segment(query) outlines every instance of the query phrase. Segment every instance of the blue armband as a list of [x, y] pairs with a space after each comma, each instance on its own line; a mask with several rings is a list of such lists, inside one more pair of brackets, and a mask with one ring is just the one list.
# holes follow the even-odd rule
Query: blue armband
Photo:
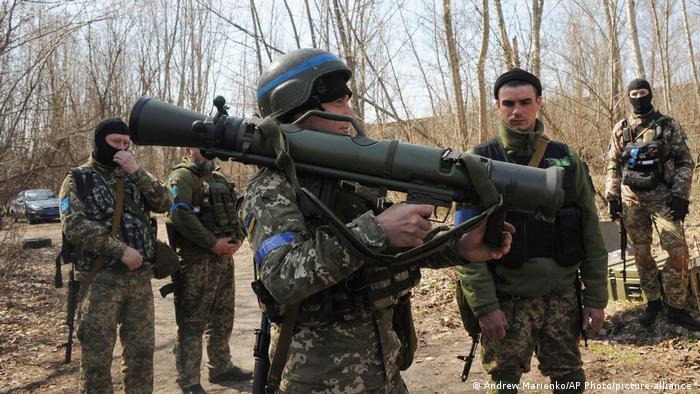
[[173, 214], [177, 208], [182, 207], [184, 207], [192, 209], [192, 207], [191, 205], [184, 202], [175, 202], [171, 207], [169, 211], [170, 214]]
[[287, 244], [295, 243], [295, 238], [292, 232], [285, 232], [278, 234], [264, 240], [257, 250], [254, 259], [258, 266], [258, 269], [262, 268], [262, 263], [264, 259], [269, 253], [278, 248]]

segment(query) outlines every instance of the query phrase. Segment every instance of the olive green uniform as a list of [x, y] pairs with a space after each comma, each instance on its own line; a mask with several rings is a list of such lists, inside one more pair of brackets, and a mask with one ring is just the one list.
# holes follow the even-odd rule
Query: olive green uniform
[[202, 335], [206, 337], [209, 377], [219, 375], [233, 368], [229, 346], [229, 341], [233, 328], [235, 299], [234, 264], [231, 255], [217, 256], [210, 251], [218, 238], [230, 237], [234, 240], [244, 239], [236, 214], [236, 195], [234, 187], [219, 171], [203, 176], [194, 164], [185, 159], [182, 163], [178, 164], [168, 177], [171, 192], [175, 200], [169, 221], [176, 231], [176, 248], [183, 261], [177, 279], [175, 303], [178, 332], [174, 350], [178, 373], [178, 383], [183, 389], [200, 383], [200, 367], [202, 356]]
[[[594, 201], [594, 192], [583, 163], [573, 149], [568, 148], [568, 159], [561, 161], [573, 166], [573, 181], [582, 217], [583, 233], [582, 238], [583, 260], [568, 266], [561, 265], [552, 257], [528, 257], [516, 268], [497, 263], [474, 263], [459, 267], [462, 291], [477, 319], [498, 308], [505, 314], [508, 324], [505, 340], [501, 342], [492, 341], [484, 337], [482, 344], [482, 362], [487, 373], [491, 374], [493, 382], [518, 383], [523, 372], [529, 372], [532, 353], [536, 350], [541, 372], [555, 381], [584, 382], [582, 364], [578, 345], [581, 332], [579, 311], [574, 282], [579, 271], [583, 285], [583, 306], [604, 309], [608, 299], [606, 283], [607, 255], [599, 228], [597, 210]], [[530, 158], [533, 154], [539, 137], [544, 131], [543, 125], [538, 120], [535, 132], [527, 133], [512, 130], [502, 122], [497, 139], [509, 157]], [[516, 231], [525, 231], [516, 227]]]
[[[122, 371], [125, 393], [149, 393], [153, 391], [154, 305], [150, 281], [153, 275], [152, 259], [155, 255], [155, 235], [143, 218], [148, 211], [165, 212], [173, 202], [166, 188], [142, 168], [129, 175], [119, 168], [104, 166], [91, 158], [86, 164], [66, 176], [60, 191], [61, 215], [64, 236], [76, 249], [75, 269], [77, 279], [83, 279], [99, 258], [103, 260], [102, 269], [97, 273], [79, 307], [77, 336], [81, 343], [81, 355], [79, 389], [81, 393], [112, 393], [111, 367], [113, 351], [118, 331], [123, 350]], [[109, 234], [116, 203], [114, 185], [119, 177], [125, 181], [125, 196], [133, 201], [133, 205], [125, 204], [119, 230], [115, 236]], [[144, 257], [143, 264], [136, 270], [130, 272], [120, 260], [127, 246], [134, 248]], [[77, 188], [77, 181], [88, 186]], [[75, 180], [74, 173], [82, 179]]]

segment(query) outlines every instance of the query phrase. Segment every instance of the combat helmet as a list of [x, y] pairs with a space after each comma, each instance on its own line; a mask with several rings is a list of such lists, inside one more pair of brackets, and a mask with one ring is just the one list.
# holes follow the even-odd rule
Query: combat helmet
[[324, 76], [337, 73], [342, 74], [346, 82], [352, 77], [352, 71], [335, 55], [323, 50], [312, 48], [305, 48], [291, 51], [273, 61], [261, 75], [258, 81], [257, 98], [258, 108], [262, 117], [271, 116], [284, 121], [286, 116], [295, 113], [297, 109], [304, 108], [311, 100], [315, 81]]

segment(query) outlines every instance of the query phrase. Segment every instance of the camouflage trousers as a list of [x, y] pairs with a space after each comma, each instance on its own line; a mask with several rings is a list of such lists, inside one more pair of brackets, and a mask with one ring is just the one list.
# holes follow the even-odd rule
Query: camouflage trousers
[[[623, 201], [623, 220], [630, 240], [633, 244], [635, 255], [635, 261], [639, 275], [641, 285], [646, 297], [650, 301], [662, 299], [662, 285], [668, 305], [678, 308], [684, 308], [687, 299], [689, 274], [688, 269], [689, 254], [684, 237], [681, 221], [671, 220], [670, 210], [664, 203], [641, 204], [631, 201]], [[662, 277], [651, 253], [651, 247], [654, 227], [657, 230], [661, 246], [669, 255]]]
[[[554, 381], [567, 376], [583, 376], [581, 355], [578, 346], [581, 333], [580, 316], [573, 283], [571, 289], [541, 297], [527, 298], [501, 297], [500, 308], [505, 315], [508, 323], [505, 340], [498, 342], [492, 341], [482, 335], [482, 363], [485, 371], [490, 374], [494, 383], [501, 382], [515, 384], [519, 382], [522, 374], [530, 370], [532, 354], [535, 353], [539, 363], [539, 369], [543, 375], [550, 377]], [[512, 392], [509, 390], [490, 390], [490, 392]]]
[[102, 270], [96, 276], [80, 305], [77, 336], [81, 344], [79, 391], [83, 393], [112, 393], [111, 366], [117, 331], [123, 348], [121, 369], [124, 389], [125, 393], [151, 393], [153, 389], [153, 357], [155, 344], [154, 327], [154, 305], [151, 284], [152, 270], [148, 267], [131, 273]]
[[233, 367], [229, 346], [229, 340], [233, 329], [235, 296], [234, 275], [234, 265], [231, 256], [221, 257], [210, 255], [184, 259], [180, 271], [180, 280], [175, 297], [176, 318], [178, 326], [177, 340], [174, 349], [178, 374], [177, 382], [182, 389], [200, 383], [200, 369], [202, 357], [202, 336], [206, 339], [209, 375], [211, 377], [225, 372]]

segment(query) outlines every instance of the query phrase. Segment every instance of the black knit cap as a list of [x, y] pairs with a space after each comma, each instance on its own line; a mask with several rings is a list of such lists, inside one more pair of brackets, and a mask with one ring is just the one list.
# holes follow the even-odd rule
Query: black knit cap
[[628, 93], [632, 91], [632, 90], [643, 89], [647, 89], [649, 93], [652, 93], [652, 90], [650, 84], [646, 79], [640, 78], [636, 78], [629, 83], [627, 90]]
[[535, 87], [538, 97], [542, 95], [542, 86], [540, 80], [534, 75], [526, 71], [519, 68], [515, 68], [502, 74], [498, 77], [494, 85], [494, 97], [498, 100], [498, 93], [500, 88], [505, 84], [512, 81], [521, 81], [531, 85]]

